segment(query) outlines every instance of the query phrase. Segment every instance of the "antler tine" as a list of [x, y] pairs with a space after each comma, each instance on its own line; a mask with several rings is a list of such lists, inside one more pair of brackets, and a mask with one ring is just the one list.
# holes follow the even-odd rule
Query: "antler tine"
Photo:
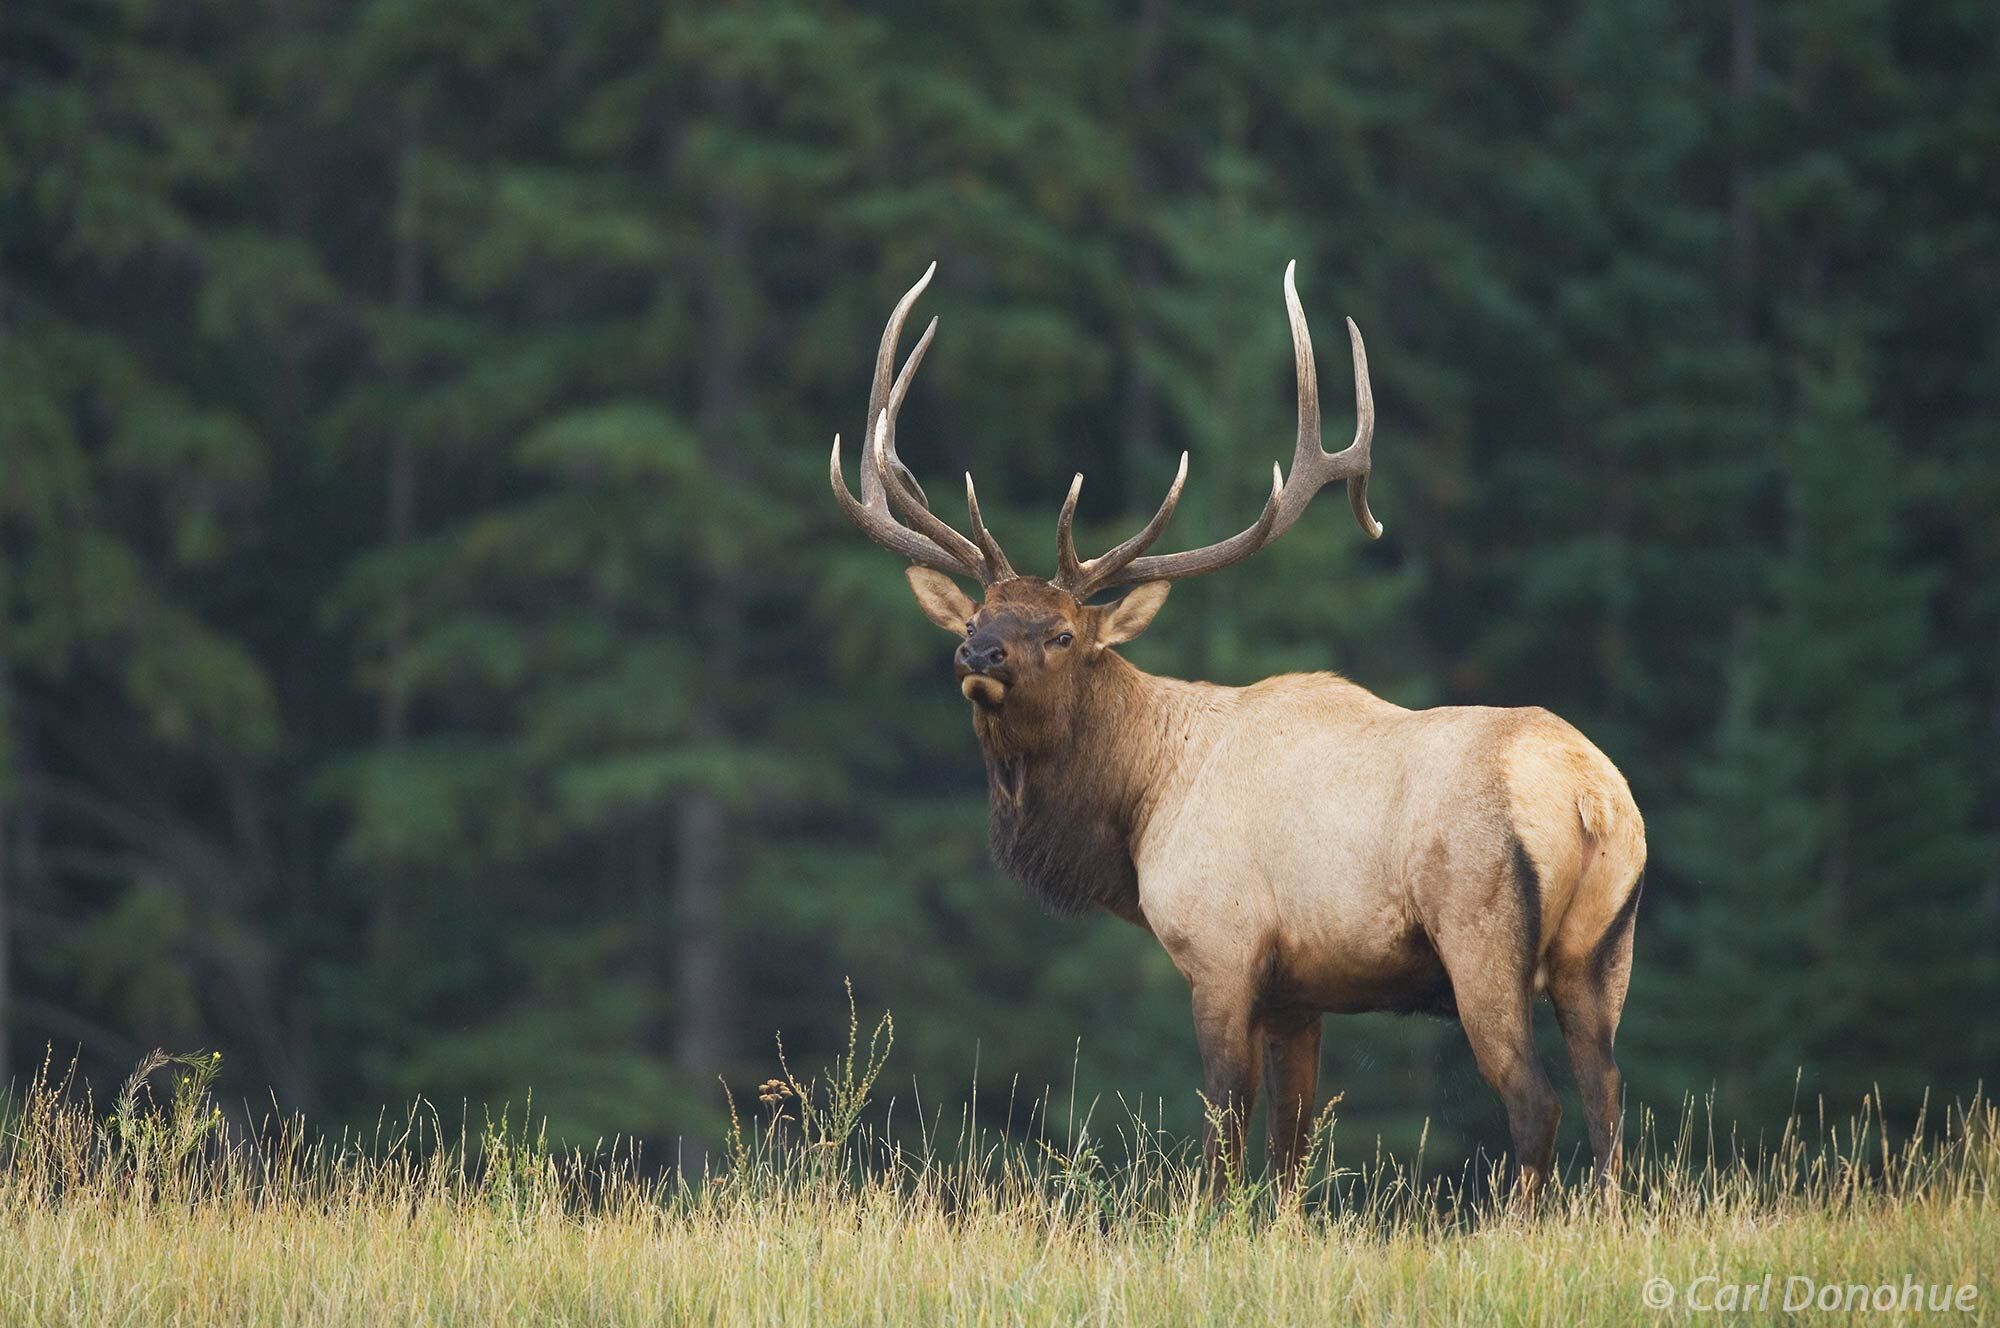
[[1357, 417], [1356, 432], [1345, 454], [1352, 454], [1358, 463], [1349, 477], [1348, 492], [1351, 509], [1359, 525], [1370, 538], [1380, 538], [1386, 528], [1373, 515], [1368, 503], [1368, 485], [1372, 467], [1372, 441], [1375, 424], [1375, 411], [1365, 346], [1358, 326], [1349, 316], [1345, 321], [1350, 338], [1355, 388]]
[[1322, 448], [1316, 370], [1309, 330], [1295, 284], [1295, 262], [1285, 269], [1284, 291], [1294, 347], [1298, 405], [1298, 432], [1292, 470], [1280, 478], [1257, 523], [1223, 542], [1182, 553], [1136, 557], [1121, 570], [1093, 577], [1093, 589], [1157, 579], [1182, 579], [1219, 570], [1247, 558], [1291, 528], [1322, 487], [1342, 478], [1349, 482], [1351, 504], [1358, 523], [1372, 539], [1380, 536], [1383, 529], [1369, 510], [1366, 491], [1375, 415], [1364, 344], [1353, 319], [1347, 319], [1356, 381], [1357, 428], [1353, 442], [1339, 454], [1328, 455]]
[[[893, 382], [905, 376], [895, 374], [895, 357], [903, 326], [912, 307], [927, 287], [935, 273], [937, 265], [934, 259], [919, 280], [907, 291], [893, 308], [880, 342], [872, 377], [866, 426], [863, 433], [863, 474], [861, 484], [861, 499], [864, 504], [879, 510], [887, 510], [878, 477], [867, 474], [869, 443], [881, 412], [890, 405]], [[919, 358], [922, 342], [911, 358]]]
[[1379, 538], [1384, 529], [1368, 509], [1366, 487], [1370, 468], [1375, 415], [1365, 347], [1357, 325], [1351, 317], [1345, 320], [1350, 339], [1356, 391], [1357, 427], [1353, 442], [1338, 455], [1323, 451], [1314, 353], [1306, 318], [1295, 287], [1295, 260], [1286, 267], [1284, 289], [1295, 354], [1299, 425], [1293, 467], [1286, 479], [1286, 504], [1271, 534], [1272, 540], [1282, 535], [1300, 516], [1321, 487], [1340, 479], [1350, 480], [1350, 504], [1359, 525], [1370, 538]]
[[[928, 501], [909, 470], [896, 453], [895, 424], [916, 370], [927, 352], [939, 323], [933, 318], [896, 376], [883, 404], [871, 420], [862, 455], [864, 502], [872, 480], [875, 497], [870, 506], [887, 515], [889, 495], [899, 487], [910, 493], [928, 510]], [[888, 427], [884, 456], [878, 458], [874, 439], [885, 416]]]
[[[870, 433], [861, 451], [861, 497], [858, 502], [846, 486], [840, 459], [840, 438], [836, 435], [830, 462], [830, 477], [837, 504], [870, 539], [913, 561], [951, 574], [972, 577], [987, 585], [1010, 574], [1003, 555], [996, 561], [985, 547], [997, 554], [998, 547], [987, 534], [977, 546], [930, 512], [927, 498], [895, 450], [895, 419], [935, 333], [938, 320], [932, 319], [901, 369], [891, 377], [902, 326], [912, 306], [937, 270], [934, 262], [894, 307], [879, 346], [870, 392]], [[893, 505], [916, 529], [904, 525], [890, 512]]]
[[1295, 283], [1296, 260], [1290, 260], [1284, 276], [1283, 285], [1289, 328], [1294, 348], [1297, 403], [1297, 431], [1291, 475], [1301, 475], [1324, 455], [1321, 427], [1315, 355], [1309, 329]]
[[875, 464], [892, 505], [918, 532], [940, 547], [962, 565], [964, 571], [986, 583], [993, 579], [982, 550], [934, 514], [907, 489], [890, 465], [891, 412], [885, 409], [878, 418], [873, 449]]
[[[1084, 477], [1079, 471], [1074, 477], [1059, 513], [1057, 539], [1058, 571], [1055, 584], [1067, 588], [1079, 587], [1085, 580], [1085, 573], [1076, 553], [1073, 537], [1073, 519]], [[1081, 600], [1082, 594], [1077, 591], [1077, 597]]]
[[[927, 538], [899, 524], [888, 515], [857, 500], [845, 484], [841, 455], [841, 437], [835, 435], [830, 458], [830, 478], [833, 494], [843, 513], [871, 540], [913, 562], [955, 575], [973, 575], [972, 571]], [[871, 469], [863, 462], [864, 482]]]
[[1016, 574], [1000, 546], [983, 523], [972, 475], [969, 471], [965, 472], [967, 505], [974, 539], [978, 544], [996, 580], [1013, 579]]
[[[1099, 557], [1077, 567], [1075, 581], [1066, 580], [1059, 570], [1058, 583], [1082, 600], [1104, 586], [1155, 542], [1163, 531], [1174, 513], [1183, 491], [1188, 472], [1189, 456], [1184, 450], [1180, 457], [1176, 475], [1162, 503], [1153, 516], [1139, 532]], [[1065, 515], [1059, 522], [1059, 564], [1066, 558], [1074, 564], [1074, 548], [1069, 538], [1070, 526], [1068, 517], [1074, 503], [1075, 484], [1071, 499], [1065, 506]]]
[[890, 423], [887, 445], [888, 473], [892, 474], [901, 488], [928, 509], [928, 499], [910, 468], [902, 462], [896, 450], [895, 425], [917, 369], [928, 350], [938, 326], [938, 320], [934, 315], [895, 379], [886, 407]]

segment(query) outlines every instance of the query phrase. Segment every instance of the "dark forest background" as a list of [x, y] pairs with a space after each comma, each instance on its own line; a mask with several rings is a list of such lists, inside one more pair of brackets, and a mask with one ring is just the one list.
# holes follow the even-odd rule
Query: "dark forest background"
[[[1056, 1093], [1163, 1101], [1169, 1124], [1195, 1122], [1196, 1064], [1183, 987], [1152, 940], [1119, 922], [1053, 920], [986, 863], [983, 776], [942, 636], [916, 613], [896, 562], [845, 525], [826, 491], [830, 436], [861, 433], [872, 347], [894, 298], [936, 258], [940, 334], [904, 416], [902, 453], [936, 494], [969, 467], [1015, 561], [1052, 571], [1054, 514], [1071, 471], [1087, 471], [1086, 543], [1102, 548], [1151, 512], [1186, 447], [1193, 475], [1168, 545], [1214, 540], [1248, 522], [1291, 444], [1293, 379], [1279, 281], [1290, 258], [1319, 334], [1329, 439], [1349, 428], [1342, 314], [1366, 332], [1380, 411], [1373, 501], [1390, 534], [1367, 548], [1336, 500], [1247, 567], [1182, 587], [1133, 657], [1146, 668], [1226, 681], [1330, 667], [1404, 703], [1545, 704], [1581, 727], [1625, 769], [1649, 821], [1652, 857], [1622, 1052], [1633, 1097], [1671, 1111], [1692, 1092], [1752, 1134], [1820, 1095], [1843, 1112], [1877, 1084], [1895, 1111], [1969, 1094], [2000, 1060], [2000, 14], [1988, 0], [1325, 4], [643, 4], [628, 0], [9, 0], [0, 17], [0, 1057], [15, 1077], [54, 1054], [112, 1082], [148, 1047], [221, 1049], [229, 1094], [355, 1122], [391, 1103], [532, 1100], [561, 1138], [713, 1136], [728, 1081], [742, 1102], [773, 1069], [772, 1032], [803, 1067], [845, 1039], [847, 975], [863, 1008], [899, 1015], [889, 1091], [939, 1104]], [[1505, 1136], [1454, 1024], [1388, 1017], [1335, 1021], [1325, 1055], [1348, 1137], [1446, 1153]]]

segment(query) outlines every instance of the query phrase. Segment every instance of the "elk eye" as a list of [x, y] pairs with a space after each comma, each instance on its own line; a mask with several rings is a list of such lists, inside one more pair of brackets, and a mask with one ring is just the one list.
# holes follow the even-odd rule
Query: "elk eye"
[[1063, 631], [1053, 638], [1053, 644], [1058, 647], [1066, 648], [1073, 643], [1073, 634], [1068, 631]]
[[976, 623], [972, 621], [968, 621], [965, 625], [966, 636], [970, 637], [974, 632], [976, 628]]

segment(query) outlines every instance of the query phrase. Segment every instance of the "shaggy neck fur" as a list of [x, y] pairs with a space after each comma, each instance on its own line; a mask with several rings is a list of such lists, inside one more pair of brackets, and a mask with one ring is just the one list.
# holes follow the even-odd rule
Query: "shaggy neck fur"
[[1075, 915], [1099, 907], [1141, 923], [1133, 849], [1152, 809], [1158, 784], [1183, 755], [1194, 736], [1199, 692], [1223, 690], [1147, 675], [1108, 650], [1091, 667], [1064, 720], [1051, 722], [1000, 710], [975, 713], [975, 730], [986, 758], [991, 812], [991, 847], [996, 862], [1057, 913]]

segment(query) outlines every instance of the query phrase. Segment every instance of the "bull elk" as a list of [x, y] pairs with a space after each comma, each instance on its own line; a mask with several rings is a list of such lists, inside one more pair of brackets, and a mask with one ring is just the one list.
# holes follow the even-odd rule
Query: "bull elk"
[[[1180, 553], [1148, 554], [1173, 514], [1188, 474], [1186, 453], [1160, 507], [1135, 535], [1095, 559], [1080, 560], [1071, 533], [1083, 476], [1073, 480], [1058, 517], [1055, 579], [1018, 575], [983, 522], [970, 474], [966, 481], [970, 539], [939, 518], [896, 452], [896, 416], [937, 327], [934, 318], [892, 379], [902, 325], [936, 265], [896, 304], [877, 350], [858, 500], [847, 488], [836, 436], [830, 478], [837, 504], [868, 537], [911, 562], [907, 575], [923, 613], [959, 639], [954, 668], [987, 768], [994, 858], [1046, 904], [1066, 914], [1102, 909], [1151, 932], [1188, 982], [1211, 1116], [1204, 1149], [1215, 1181], [1239, 1169], [1260, 1072], [1267, 1098], [1269, 1158], [1281, 1181], [1296, 1170], [1313, 1113], [1323, 1014], [1390, 1010], [1455, 1015], [1484, 1076], [1506, 1105], [1519, 1186], [1537, 1191], [1550, 1169], [1560, 1106], [1532, 1039], [1532, 1002], [1545, 990], [1554, 1005], [1581, 1095], [1600, 1186], [1615, 1194], [1620, 1154], [1620, 1077], [1612, 1046], [1627, 988], [1645, 848], [1642, 818], [1618, 769], [1572, 726], [1542, 708], [1401, 708], [1332, 673], [1282, 675], [1240, 688], [1148, 675], [1113, 651], [1148, 626], [1174, 582], [1235, 566], [1285, 534], [1324, 485], [1345, 480], [1354, 517], [1371, 538], [1381, 533], [1367, 499], [1374, 410], [1363, 341], [1349, 319], [1358, 421], [1352, 444], [1335, 455], [1323, 451], [1312, 344], [1289, 266], [1283, 284], [1295, 354], [1299, 422], [1295, 455], [1253, 524], [1222, 542]], [[951, 578], [978, 582], [984, 602], [974, 603]], [[1114, 603], [1090, 603], [1101, 591], [1130, 586]]]

